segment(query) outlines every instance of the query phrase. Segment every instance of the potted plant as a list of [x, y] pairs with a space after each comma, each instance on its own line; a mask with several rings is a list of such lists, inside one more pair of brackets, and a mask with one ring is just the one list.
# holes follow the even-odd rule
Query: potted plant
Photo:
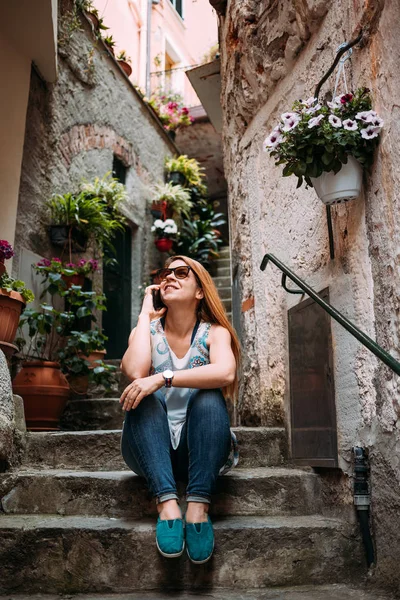
[[184, 220], [177, 237], [173, 245], [173, 250], [175, 254], [182, 254], [195, 259], [209, 269], [213, 260], [219, 257], [218, 250], [223, 244], [218, 227], [226, 223], [223, 213], [215, 213], [213, 206], [210, 204], [200, 207], [196, 207], [196, 213], [189, 219]]
[[102, 38], [102, 39], [104, 43], [110, 52], [114, 57], [115, 54], [115, 49], [114, 51], [115, 46], [115, 42], [112, 35], [107, 36], [103, 37]]
[[173, 240], [176, 235], [178, 230], [175, 221], [172, 219], [167, 219], [164, 221], [157, 219], [154, 223], [151, 229], [155, 236], [155, 244], [157, 248], [160, 252], [169, 252], [173, 245]]
[[207, 192], [207, 189], [204, 183], [205, 176], [204, 171], [204, 167], [201, 167], [198, 161], [193, 158], [189, 159], [187, 155], [179, 155], [181, 156], [166, 159], [165, 165], [167, 180], [174, 183], [178, 183], [187, 188], [195, 188], [196, 195], [205, 196]]
[[107, 173], [102, 179], [97, 178], [92, 182], [82, 182], [78, 193], [55, 194], [47, 203], [51, 221], [50, 232], [52, 243], [61, 246], [69, 251], [69, 262], [72, 262], [72, 250], [84, 250], [89, 240], [102, 250], [105, 245], [113, 251], [112, 240], [117, 231], [123, 230], [126, 220], [120, 210], [127, 197], [125, 187]]
[[165, 184], [158, 184], [153, 187], [151, 199], [152, 199], [152, 206], [151, 211], [154, 217], [158, 217], [162, 216], [164, 220], [168, 217], [173, 217], [178, 221], [180, 220], [182, 215], [188, 217], [192, 208], [193, 204], [190, 198], [190, 193], [179, 185], [175, 185], [170, 182]]
[[[76, 263], [66, 262], [68, 263], [63, 263], [60, 258], [54, 257], [50, 259], [43, 258], [33, 266], [37, 273], [44, 275], [45, 280], [51, 279], [54, 284], [61, 279], [66, 288], [69, 288], [74, 285], [83, 287], [84, 283], [86, 277], [93, 274], [98, 268], [98, 261], [94, 259], [81, 259]], [[57, 285], [55, 291], [58, 291]]]
[[304, 181], [310, 186], [314, 187], [318, 195], [326, 205], [358, 197], [361, 190], [363, 169], [372, 165], [374, 150], [378, 142], [378, 138], [383, 126], [383, 121], [371, 107], [371, 99], [368, 88], [360, 88], [354, 94], [348, 93], [335, 97], [332, 102], [320, 104], [316, 98], [296, 101], [291, 112], [282, 113], [280, 122], [264, 142], [264, 149], [274, 157], [277, 165], [284, 165], [283, 176], [295, 175], [298, 179], [298, 188]]
[[131, 59], [127, 55], [125, 50], [122, 50], [117, 56], [117, 61], [120, 66], [128, 77], [132, 74]]
[[0, 240], [0, 343], [7, 354], [9, 354], [10, 347], [14, 349], [13, 343], [18, 326], [19, 319], [22, 311], [26, 304], [34, 301], [34, 294], [26, 287], [24, 282], [10, 277], [7, 273], [4, 261], [11, 258], [14, 254], [12, 246], [5, 240]]
[[182, 95], [165, 92], [159, 89], [153, 93], [148, 103], [154, 110], [161, 121], [165, 130], [170, 134], [173, 140], [174, 139], [177, 128], [189, 126], [193, 122], [193, 118], [189, 114], [188, 108], [184, 106]]
[[61, 367], [58, 361], [58, 351], [75, 318], [74, 312], [58, 311], [48, 304], [41, 304], [38, 310], [26, 309], [20, 319], [21, 333], [23, 326], [27, 328], [27, 334], [30, 339], [29, 345], [23, 336], [17, 340], [23, 361], [21, 370], [13, 380], [13, 391], [23, 398], [27, 428], [34, 431], [58, 429], [59, 420], [69, 396], [70, 390], [68, 382], [61, 371]]
[[80, 394], [86, 394], [90, 382], [96, 385], [101, 385], [108, 391], [114, 381], [115, 372], [117, 368], [103, 362], [106, 352], [104, 348], [107, 338], [97, 327], [88, 331], [72, 331], [67, 341], [66, 345], [59, 354], [61, 368], [66, 375], [73, 392]]
[[63, 372], [69, 373], [67, 367], [60, 363], [64, 357], [64, 351], [72, 332], [91, 328], [91, 323], [96, 320], [95, 311], [105, 310], [105, 296], [94, 291], [85, 291], [79, 286], [73, 285], [66, 290], [60, 273], [51, 271], [45, 279], [46, 283], [42, 295], [49, 292], [52, 296], [57, 295], [64, 299], [67, 310], [57, 310], [51, 305], [42, 303], [38, 309], [26, 309], [20, 319], [21, 336], [17, 340], [23, 361], [21, 370], [13, 381], [14, 391], [23, 397], [27, 427], [33, 430], [41, 430], [56, 429], [70, 392], [70, 388]]

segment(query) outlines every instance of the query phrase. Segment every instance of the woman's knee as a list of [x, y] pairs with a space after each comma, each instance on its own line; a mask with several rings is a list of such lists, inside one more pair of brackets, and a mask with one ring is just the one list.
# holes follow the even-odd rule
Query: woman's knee
[[207, 414], [214, 413], [227, 414], [226, 402], [220, 389], [201, 389], [190, 399], [188, 406], [188, 412], [196, 412], [196, 414], [202, 413]]

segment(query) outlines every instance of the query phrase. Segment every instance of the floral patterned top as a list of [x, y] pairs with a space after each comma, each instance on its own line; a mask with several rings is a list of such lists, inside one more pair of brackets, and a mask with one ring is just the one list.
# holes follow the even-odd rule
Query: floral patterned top
[[[156, 319], [150, 323], [151, 341], [151, 355], [152, 361], [151, 374], [160, 373], [167, 369], [174, 371], [189, 369], [209, 364], [209, 350], [207, 344], [207, 339], [212, 324], [201, 321], [195, 329], [190, 348], [184, 357], [179, 359], [170, 348], [167, 341], [161, 319]], [[183, 426], [186, 420], [186, 412], [189, 401], [196, 389], [184, 388], [177, 388], [173, 386], [169, 388], [161, 388], [167, 406], [168, 420], [172, 445], [174, 449], [178, 447]], [[230, 454], [226, 463], [220, 470], [219, 474], [222, 475], [237, 464], [239, 460], [238, 446], [236, 437], [231, 428], [231, 435], [232, 441]]]

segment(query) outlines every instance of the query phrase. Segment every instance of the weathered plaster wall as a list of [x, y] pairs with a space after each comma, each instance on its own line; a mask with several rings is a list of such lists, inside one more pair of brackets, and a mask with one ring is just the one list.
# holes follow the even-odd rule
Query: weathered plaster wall
[[[139, 287], [149, 271], [152, 241], [149, 231], [150, 221], [147, 202], [149, 185], [163, 180], [164, 159], [175, 152], [175, 147], [151, 112], [101, 42], [95, 42], [89, 24], [82, 18], [81, 30], [74, 31], [69, 43], [59, 45], [59, 77], [54, 85], [46, 84], [32, 71], [16, 230], [14, 272], [18, 273], [22, 248], [26, 248], [42, 256], [59, 255], [60, 249], [52, 248], [46, 230], [48, 223], [44, 210], [44, 201], [54, 193], [74, 191], [81, 180], [101, 177], [112, 170], [113, 156], [117, 156], [128, 169], [126, 183], [129, 199], [125, 212], [133, 228], [132, 313], [133, 321], [137, 315], [140, 300]], [[63, 39], [70, 2], [60, 2], [59, 31]], [[97, 276], [96, 284], [101, 287], [101, 277]]]
[[[220, 17], [222, 59], [225, 171], [229, 187], [231, 236], [233, 248], [233, 269], [239, 269], [239, 284], [242, 306], [241, 328], [245, 350], [240, 411], [242, 424], [278, 424], [288, 419], [287, 310], [301, 299], [287, 295], [280, 285], [280, 273], [271, 265], [263, 274], [258, 267], [266, 251], [274, 254], [318, 290], [329, 285], [331, 302], [390, 352], [398, 356], [399, 341], [400, 241], [400, 219], [397, 203], [400, 181], [398, 166], [400, 157], [397, 65], [400, 59], [400, 41], [397, 28], [400, 16], [400, 5], [397, 1], [337, 0], [275, 1], [229, 0], [225, 15]], [[366, 175], [363, 196], [351, 203], [333, 208], [336, 259], [330, 260], [325, 210], [313, 190], [297, 189], [295, 179], [283, 178], [270, 157], [262, 152], [262, 141], [295, 99], [311, 96], [317, 83], [330, 65], [339, 44], [356, 36], [362, 24], [365, 32], [363, 47], [355, 50], [348, 72], [350, 87], [366, 86], [371, 89], [376, 109], [385, 120], [385, 129], [372, 172]], [[396, 588], [400, 583], [396, 557], [400, 556], [400, 467], [399, 462], [400, 430], [399, 381], [396, 377], [338, 325], [332, 324], [340, 465], [345, 472], [351, 473], [351, 446], [363, 442], [370, 450], [374, 524], [378, 561], [377, 580]]]

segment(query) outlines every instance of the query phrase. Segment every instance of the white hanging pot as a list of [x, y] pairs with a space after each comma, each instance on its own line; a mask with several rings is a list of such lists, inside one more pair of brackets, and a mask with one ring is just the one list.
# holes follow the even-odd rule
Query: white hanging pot
[[324, 204], [329, 205], [338, 203], [357, 198], [360, 194], [362, 186], [362, 181], [363, 169], [360, 163], [354, 157], [349, 155], [347, 164], [343, 164], [341, 169], [336, 175], [333, 171], [327, 172], [323, 172], [321, 176], [311, 179], [314, 188], [318, 196]]

